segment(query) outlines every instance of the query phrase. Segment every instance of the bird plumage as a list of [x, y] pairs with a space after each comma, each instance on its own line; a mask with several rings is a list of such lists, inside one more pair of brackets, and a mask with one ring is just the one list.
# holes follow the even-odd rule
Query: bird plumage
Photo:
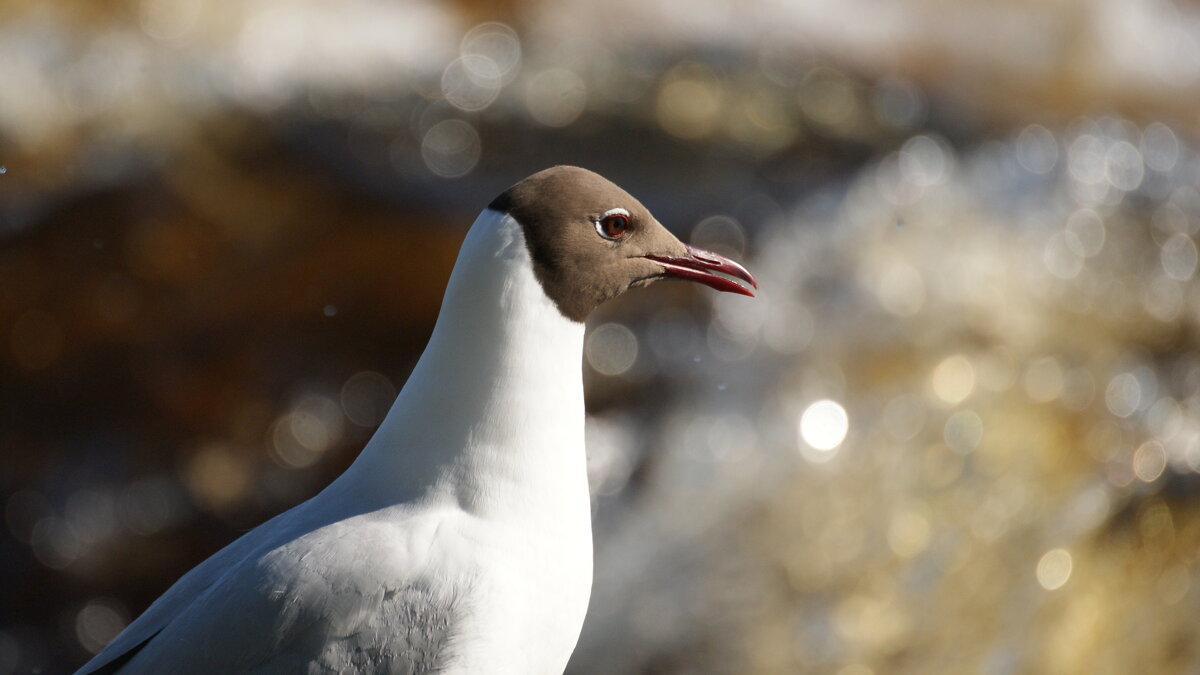
[[590, 506], [582, 448], [583, 400], [579, 369], [584, 326], [562, 316], [534, 279], [521, 228], [510, 216], [486, 209], [474, 224], [460, 254], [430, 343], [382, 426], [349, 470], [316, 497], [262, 524], [185, 575], [80, 672], [93, 672], [154, 635], [122, 668], [121, 673], [304, 672], [562, 672], [582, 625], [591, 579]]
[[[515, 184], [477, 218], [462, 245], [431, 340], [383, 423], [351, 467], [317, 496], [260, 525], [187, 573], [82, 669], [79, 673], [502, 673], [562, 673], [578, 638], [589, 598], [592, 570], [590, 508], [584, 448], [584, 407], [580, 364], [586, 316], [596, 305], [629, 289], [666, 276], [698, 281], [719, 290], [753, 294], [715, 271], [755, 283], [739, 264], [680, 243], [634, 198], [596, 174], [572, 167], [554, 167]], [[623, 221], [607, 222], [618, 211]]]

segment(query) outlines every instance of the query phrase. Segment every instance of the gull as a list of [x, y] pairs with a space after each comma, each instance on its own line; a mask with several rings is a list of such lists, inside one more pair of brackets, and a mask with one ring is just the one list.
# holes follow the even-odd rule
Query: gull
[[600, 303], [661, 278], [695, 281], [721, 291], [753, 296], [753, 275], [730, 259], [680, 243], [630, 194], [590, 170], [560, 165], [534, 174], [501, 193], [476, 219], [462, 244], [431, 339], [386, 418], [352, 465], [316, 496], [256, 527], [185, 574], [78, 673], [514, 673], [562, 673], [577, 641], [589, 600], [592, 577], [591, 513], [585, 462], [581, 357], [586, 316]]

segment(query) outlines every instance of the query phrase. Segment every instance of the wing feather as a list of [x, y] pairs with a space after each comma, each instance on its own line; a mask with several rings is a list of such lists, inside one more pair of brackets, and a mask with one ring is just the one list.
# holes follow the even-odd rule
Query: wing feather
[[255, 529], [187, 574], [79, 672], [83, 673], [338, 672], [363, 671], [410, 674], [434, 672], [444, 664], [449, 636], [462, 611], [462, 589], [469, 587], [470, 569], [448, 570], [437, 555], [443, 514], [398, 519], [396, 514], [367, 513], [313, 527], [304, 525], [304, 513], [293, 510]]

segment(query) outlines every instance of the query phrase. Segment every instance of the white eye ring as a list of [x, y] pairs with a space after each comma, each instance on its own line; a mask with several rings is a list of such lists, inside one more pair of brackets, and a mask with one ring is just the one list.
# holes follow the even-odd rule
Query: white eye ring
[[[616, 207], [605, 212], [598, 218], [594, 222], [597, 233], [603, 238], [612, 241], [614, 241], [622, 237], [627, 231], [628, 226], [632, 220], [630, 213], [625, 208]], [[625, 230], [615, 236], [610, 234], [606, 229], [605, 223], [614, 216], [618, 216], [625, 221]]]
[[630, 213], [626, 209], [619, 207], [609, 209], [600, 216], [599, 220], [603, 220], [603, 219], [612, 215], [619, 214], [625, 216], [626, 218], [630, 218]]

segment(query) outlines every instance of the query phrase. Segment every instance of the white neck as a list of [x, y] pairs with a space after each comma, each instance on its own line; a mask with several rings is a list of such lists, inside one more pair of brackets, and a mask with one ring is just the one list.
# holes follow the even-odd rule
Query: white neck
[[431, 340], [387, 417], [353, 466], [336, 482], [379, 505], [416, 500], [454, 500], [464, 509], [487, 516], [501, 517], [567, 507], [588, 509], [583, 434], [584, 416], [581, 364], [584, 325], [565, 318], [544, 292], [534, 273], [520, 224], [508, 215], [486, 209], [476, 220], [462, 245]]

